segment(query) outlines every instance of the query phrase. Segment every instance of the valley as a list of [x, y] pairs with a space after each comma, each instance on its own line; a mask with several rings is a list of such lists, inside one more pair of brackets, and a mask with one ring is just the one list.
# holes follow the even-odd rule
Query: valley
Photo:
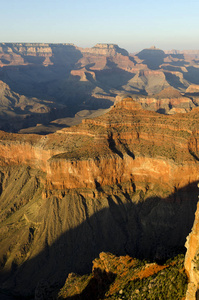
[[[92, 282], [110, 286], [114, 293], [107, 288], [108, 298], [102, 292], [102, 299], [115, 299], [123, 287], [127, 297], [138, 299], [147, 293], [142, 286], [137, 289], [137, 277], [131, 274], [139, 274], [149, 288], [160, 283], [160, 278], [168, 273], [179, 277], [184, 286], [189, 279], [187, 300], [193, 300], [198, 289], [197, 261], [198, 249], [197, 212], [199, 172], [199, 94], [198, 51], [163, 51], [154, 47], [132, 54], [114, 44], [98, 44], [91, 48], [81, 48], [71, 44], [0, 43], [0, 290], [5, 298], [34, 299], [79, 299], [73, 288], [78, 285], [81, 299], [92, 293]], [[125, 272], [113, 270], [112, 263], [121, 265]], [[168, 278], [167, 293], [172, 283], [172, 277]], [[118, 282], [116, 276], [122, 276], [124, 282]], [[185, 289], [181, 289], [180, 295], [185, 298]], [[186, 254], [183, 268], [184, 259], [180, 254]], [[175, 295], [175, 287], [171, 295]]]
[[140, 104], [131, 98], [125, 98], [118, 102], [105, 114], [94, 119], [87, 119], [78, 125], [60, 130], [55, 133], [43, 136], [31, 134], [27, 135], [1, 132], [0, 154], [1, 164], [1, 212], [0, 216], [1, 222], [0, 248], [1, 262], [1, 290], [12, 290], [15, 295], [32, 296], [39, 283], [48, 282], [49, 288], [63, 285], [68, 273], [88, 273], [91, 269], [91, 262], [103, 251], [119, 255], [128, 255], [138, 258], [162, 261], [185, 251], [184, 244], [193, 224], [197, 201], [198, 166], [198, 107], [186, 114], [164, 115], [144, 110]]
[[[130, 54], [125, 50], [114, 44], [98, 44], [91, 48], [81, 48], [72, 44], [0, 43], [0, 75], [1, 93], [0, 112], [1, 116], [0, 129], [11, 132], [16, 132], [46, 134], [54, 132], [60, 128], [81, 123], [80, 115], [89, 116], [95, 111], [110, 108], [118, 97], [129, 96], [136, 97], [144, 108], [162, 113], [171, 114], [190, 111], [194, 107], [198, 106], [198, 86], [199, 78], [198, 63], [199, 51], [163, 51], [154, 47], [146, 49], [134, 54]], [[163, 90], [167, 91], [163, 94], [158, 94]]]

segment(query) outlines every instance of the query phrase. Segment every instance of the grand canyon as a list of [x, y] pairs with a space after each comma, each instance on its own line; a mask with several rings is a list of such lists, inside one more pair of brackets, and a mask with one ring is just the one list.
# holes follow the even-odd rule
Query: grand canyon
[[[199, 242], [198, 216], [199, 148], [199, 51], [164, 51], [153, 47], [131, 54], [114, 44], [98, 44], [91, 48], [81, 48], [71, 44], [0, 43], [0, 221], [0, 296], [12, 299], [183, 299], [197, 299], [199, 281], [198, 264]], [[172, 268], [176, 269], [168, 281], [183, 282], [183, 288], [175, 287], [174, 294], [154, 297], [151, 291], [157, 274], [157, 286], [161, 286], [161, 278], [170, 272]], [[142, 279], [142, 286], [136, 287]]]

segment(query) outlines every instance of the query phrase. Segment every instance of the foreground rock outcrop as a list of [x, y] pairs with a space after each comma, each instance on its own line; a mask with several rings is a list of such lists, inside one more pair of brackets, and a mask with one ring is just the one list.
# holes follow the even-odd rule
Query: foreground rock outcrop
[[116, 103], [107, 114], [94, 119], [86, 119], [80, 125], [64, 129], [46, 136], [15, 134], [0, 132], [0, 218], [1, 222], [0, 237], [0, 262], [1, 276], [0, 289], [12, 291], [15, 295], [33, 296], [36, 286], [42, 286], [47, 279], [50, 286], [63, 285], [68, 273], [74, 272], [80, 274], [90, 272], [92, 260], [98, 256], [101, 251], [111, 252], [117, 255], [129, 255], [133, 257], [154, 259], [162, 261], [184, 251], [185, 240], [191, 229], [197, 202], [199, 172], [198, 120], [199, 112], [197, 108], [186, 114], [179, 114], [167, 116], [143, 110], [140, 104], [128, 97]]
[[[181, 300], [184, 299], [187, 285], [187, 280], [183, 265], [184, 260], [182, 256], [179, 256], [164, 265], [159, 265], [156, 263], [149, 263], [137, 260], [127, 256], [123, 256], [117, 257], [109, 253], [105, 253], [101, 252], [98, 259], [93, 260], [92, 274], [82, 276], [72, 273], [69, 274], [63, 287], [58, 293], [58, 299], [108, 299], [122, 299], [126, 300], [145, 299], [177, 299]], [[43, 289], [37, 289], [35, 300], [40, 300]], [[56, 295], [55, 289], [49, 296]]]
[[188, 288], [186, 296], [186, 300], [193, 300], [198, 299], [199, 281], [199, 229], [199, 219], [198, 221], [199, 213], [199, 203], [197, 206], [197, 211], [196, 209], [194, 224], [192, 230], [187, 238], [186, 245], [187, 251], [185, 259], [185, 268], [189, 278], [189, 281]]

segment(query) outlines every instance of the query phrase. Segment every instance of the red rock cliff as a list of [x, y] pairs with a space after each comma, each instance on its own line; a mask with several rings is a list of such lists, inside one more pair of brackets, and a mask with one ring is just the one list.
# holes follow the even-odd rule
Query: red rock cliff
[[[199, 170], [198, 127], [198, 119], [199, 113], [197, 109], [189, 113], [167, 116], [145, 111], [131, 99], [125, 99], [116, 104], [107, 114], [94, 119], [85, 120], [82, 124], [44, 136], [0, 133], [0, 253], [1, 271], [0, 288], [13, 290], [20, 295], [31, 296], [38, 282], [49, 278], [64, 282], [67, 272], [88, 272], [92, 261], [102, 250], [110, 252], [148, 258], [165, 259], [178, 252], [183, 245], [193, 223], [193, 212], [195, 208]], [[37, 271], [42, 264], [42, 272]]]

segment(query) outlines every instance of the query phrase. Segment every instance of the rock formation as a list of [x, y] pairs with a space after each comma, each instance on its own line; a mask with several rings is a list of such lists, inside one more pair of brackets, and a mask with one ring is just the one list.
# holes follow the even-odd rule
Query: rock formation
[[0, 129], [7, 131], [16, 132], [22, 128], [34, 126], [39, 123], [47, 124], [52, 118], [56, 118], [56, 116], [63, 116], [64, 111], [66, 114], [66, 108], [61, 105], [54, 103], [53, 101], [43, 100], [33, 97], [28, 97], [17, 93], [11, 90], [7, 84], [0, 80]]
[[94, 46], [95, 47], [82, 49], [82, 52], [86, 52], [86, 53], [109, 56], [114, 56], [119, 53], [125, 56], [128, 56], [128, 52], [124, 49], [120, 48], [118, 45], [114, 44], [107, 44], [99, 43]]
[[187, 274], [189, 278], [189, 282], [186, 296], [186, 300], [193, 300], [198, 299], [199, 281], [199, 258], [198, 260], [199, 254], [199, 237], [198, 239], [199, 234], [199, 230], [198, 225], [199, 225], [198, 221], [199, 211], [199, 203], [197, 206], [197, 211], [196, 209], [194, 224], [192, 230], [187, 238], [186, 245], [187, 251], [185, 259], [185, 267]]
[[166, 114], [185, 113], [190, 111], [196, 106], [191, 98], [181, 94], [180, 92], [175, 89], [171, 87], [169, 87], [164, 89], [159, 93], [154, 95], [148, 96], [142, 97], [144, 96], [139, 96], [137, 99], [138, 102], [146, 109], [146, 108], [150, 110], [156, 111], [160, 113]]
[[148, 49], [145, 49], [141, 51], [137, 54], [135, 55], [137, 55], [139, 59], [144, 60], [144, 61], [150, 69], [158, 69], [160, 65], [164, 62], [164, 59], [166, 56], [164, 52], [164, 51], [161, 50], [156, 48], [154, 46]]
[[[139, 261], [128, 256], [123, 256], [117, 257], [109, 253], [105, 253], [101, 252], [98, 259], [93, 260], [92, 274], [82, 276], [72, 273], [69, 274], [64, 285], [58, 294], [58, 299], [99, 299], [128, 299], [135, 300], [148, 298], [146, 299], [183, 299], [186, 292], [187, 280], [183, 266], [183, 259], [180, 255], [173, 260], [164, 265], [159, 265], [156, 263], [148, 263]], [[36, 292], [35, 300], [38, 300], [42, 299], [40, 295], [46, 290], [39, 287]], [[50, 294], [50, 290], [48, 287], [49, 296], [52, 296], [52, 291]], [[174, 277], [178, 279], [173, 280]], [[54, 295], [56, 294], [54, 289]]]
[[198, 121], [199, 113], [197, 107], [187, 114], [163, 115], [142, 109], [141, 105], [131, 98], [126, 98], [116, 103], [109, 112], [94, 119], [85, 119], [80, 125], [60, 130], [46, 136], [0, 133], [0, 218], [1, 222], [0, 235], [0, 256], [1, 276], [0, 289], [11, 290], [15, 295], [32, 296], [37, 285], [41, 286], [47, 280], [50, 285], [62, 285], [69, 272], [84, 273], [91, 271], [91, 262], [102, 251], [111, 252], [117, 255], [129, 255], [136, 257], [163, 260], [183, 251], [183, 246], [192, 226], [197, 199], [197, 184], [199, 176]]
[[186, 91], [188, 93], [193, 93], [191, 94], [198, 93], [199, 93], [199, 85], [193, 84], [189, 86]]
[[[186, 55], [175, 52], [168, 53], [154, 47], [149, 49], [145, 49], [135, 55], [129, 55], [127, 51], [114, 44], [98, 44], [91, 48], [81, 48], [71, 44], [24, 43], [0, 43], [0, 80], [7, 84], [12, 91], [30, 98], [37, 98], [43, 101], [48, 100], [53, 101], [54, 106], [60, 105], [65, 105], [65, 117], [70, 117], [79, 111], [87, 109], [90, 110], [110, 107], [115, 96], [125, 93], [132, 95], [136, 94], [147, 95], [153, 95], [158, 93], [165, 88], [172, 87], [183, 93], [186, 92], [188, 87], [198, 84], [199, 73], [197, 68], [198, 63], [195, 52], [186, 53]], [[199, 100], [192, 97], [191, 101], [198, 107]], [[178, 107], [173, 107], [172, 113], [179, 112]], [[56, 119], [50, 116], [51, 122]], [[63, 117], [59, 115], [58, 118]]]

